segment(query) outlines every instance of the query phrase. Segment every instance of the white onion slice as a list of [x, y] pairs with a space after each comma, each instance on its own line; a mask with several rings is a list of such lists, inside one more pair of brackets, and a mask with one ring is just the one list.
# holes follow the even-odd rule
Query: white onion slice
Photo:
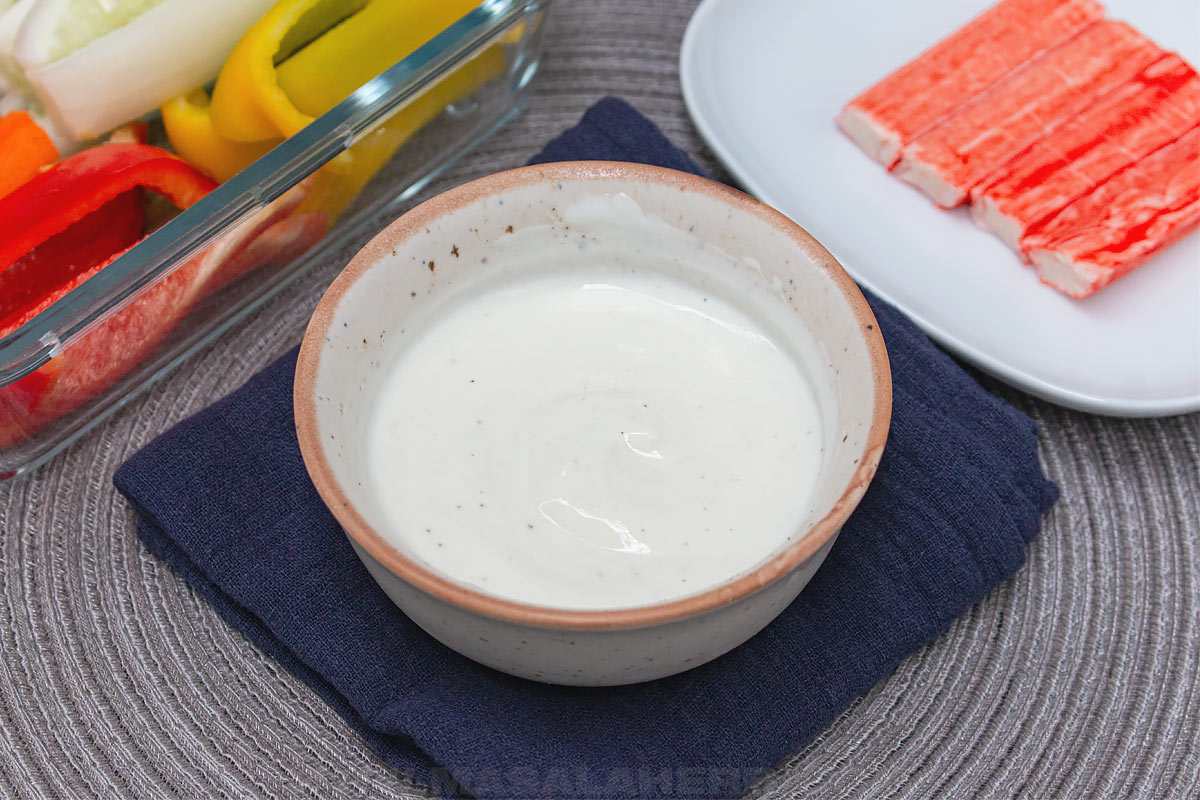
[[45, 132], [62, 155], [68, 155], [79, 149], [81, 144], [46, 115], [44, 107], [27, 81], [20, 66], [12, 54], [18, 32], [25, 18], [38, 0], [18, 0], [0, 14], [0, 116], [18, 110], [27, 111]]
[[14, 57], [13, 52], [18, 32], [27, 15], [34, 5], [35, 0], [20, 0], [14, 4], [11, 4], [0, 13], [0, 91], [13, 93], [20, 92], [27, 89], [21, 68]]
[[15, 53], [29, 81], [57, 125], [77, 139], [92, 139], [123, 123], [149, 113], [166, 100], [212, 80], [243, 33], [273, 4], [273, 0], [165, 0], [127, 23], [61, 59], [45, 64], [38, 63], [38, 42], [26, 41], [24, 29], [18, 34]]

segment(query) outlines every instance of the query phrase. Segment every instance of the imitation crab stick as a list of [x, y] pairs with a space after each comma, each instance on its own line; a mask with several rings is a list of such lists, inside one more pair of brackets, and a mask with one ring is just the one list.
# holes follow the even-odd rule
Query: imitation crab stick
[[1170, 53], [1142, 70], [1134, 79], [1103, 96], [1010, 160], [991, 178], [972, 191], [972, 215], [980, 226], [992, 231], [1013, 249], [1020, 250], [1020, 238], [1035, 231], [1040, 223], [1123, 168], [1183, 135], [1200, 117], [1200, 76], [1178, 56]]
[[1194, 127], [1178, 139], [1134, 163], [1066, 207], [1034, 233], [1022, 238], [1021, 245], [1029, 254], [1043, 281], [1074, 297], [1087, 296], [1134, 270], [1148, 259], [1200, 226], [1200, 128]]
[[1163, 54], [1157, 46], [1124, 23], [1103, 19], [1008, 75], [994, 87], [920, 135], [904, 147], [895, 172], [898, 177], [922, 190], [944, 209], [966, 201], [969, 190], [1015, 154], [1043, 136], [1061, 120], [1076, 113], [1104, 93], [1130, 80], [1143, 68]]
[[890, 168], [899, 157], [901, 149], [925, 129], [988, 88], [1034, 56], [1061, 43], [1104, 15], [1103, 8], [1093, 0], [1003, 0], [850, 101], [836, 120], [844, 132], [870, 156]]

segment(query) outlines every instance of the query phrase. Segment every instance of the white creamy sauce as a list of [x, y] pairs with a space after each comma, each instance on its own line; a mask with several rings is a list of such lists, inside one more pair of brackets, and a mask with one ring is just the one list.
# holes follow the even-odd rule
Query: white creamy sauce
[[708, 291], [656, 271], [575, 271], [527, 276], [466, 298], [432, 321], [400, 352], [384, 377], [369, 425], [368, 468], [387, 526], [381, 533], [400, 549], [455, 580], [501, 597], [533, 604], [576, 609], [618, 608], [657, 603], [706, 590], [758, 565], [781, 546], [805, 519], [823, 458], [822, 427], [814, 391], [793, 357], [747, 314]]

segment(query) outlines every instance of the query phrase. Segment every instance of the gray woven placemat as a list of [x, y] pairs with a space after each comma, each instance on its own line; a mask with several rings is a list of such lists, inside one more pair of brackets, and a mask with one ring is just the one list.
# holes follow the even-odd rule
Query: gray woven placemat
[[[912, 657], [752, 793], [768, 798], [926, 797], [1195, 797], [1200, 768], [1200, 416], [1138, 421], [1103, 419], [1066, 411], [987, 383], [1039, 420], [1045, 468], [1063, 491], [1022, 571], [976, 607], [935, 644]], [[114, 468], [154, 435], [234, 388], [298, 340], [307, 317], [336, 264], [294, 289], [30, 478], [0, 487], [0, 797], [406, 798], [425, 793], [380, 763], [328, 707], [219, 620], [186, 585], [136, 543], [132, 517], [109, 483]], [[520, 163], [606, 93], [625, 96], [710, 169], [718, 169], [688, 121], [678, 89], [677, 49], [695, 0], [560, 0], [551, 15], [545, 68], [528, 112], [448, 174], [433, 190]]]

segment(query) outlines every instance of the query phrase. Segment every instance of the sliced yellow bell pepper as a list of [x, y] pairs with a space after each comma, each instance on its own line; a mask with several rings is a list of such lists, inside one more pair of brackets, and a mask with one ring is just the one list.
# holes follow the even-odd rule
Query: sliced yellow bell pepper
[[161, 111], [164, 127], [174, 149], [179, 155], [216, 180], [224, 182], [279, 143], [280, 138], [249, 142], [234, 141], [220, 136], [213, 128], [209, 96], [203, 88], [198, 88], [162, 104]]
[[300, 46], [340, 20], [364, 8], [367, 0], [280, 0], [242, 36], [222, 68], [213, 91], [212, 104], [214, 129], [223, 137], [237, 141], [257, 141], [289, 135], [308, 123], [307, 116], [296, 110], [275, 79], [275, 64], [288, 54], [288, 46]]
[[[294, 134], [368, 80], [414, 51], [476, 6], [479, 0], [371, 0], [364, 5], [361, 0], [281, 0], [244, 35], [223, 67], [213, 91], [212, 109], [214, 129], [225, 137], [242, 142]], [[331, 24], [331, 29], [306, 44], [276, 67], [289, 44], [302, 43], [311, 33]]]
[[[211, 100], [201, 88], [170, 101], [161, 108], [167, 133], [178, 153], [221, 180], [227, 179], [284, 138], [295, 133], [379, 73], [420, 47], [477, 5], [476, 0], [280, 0], [238, 43], [218, 77]], [[421, 94], [319, 171], [301, 210], [321, 210], [331, 224], [371, 178], [413, 134], [451, 104], [476, 92], [484, 83], [502, 74], [507, 64], [502, 46], [495, 43]]]
[[502, 47], [494, 44], [419, 96], [322, 168], [312, 192], [302, 205], [301, 209], [326, 210], [332, 223], [358, 194], [370, 179], [419, 129], [438, 116], [447, 105], [471, 95], [485, 83], [503, 72], [506, 62]]
[[278, 83], [299, 112], [315, 117], [327, 111], [357, 88], [410, 54], [462, 17], [478, 4], [479, 0], [372, 0], [362, 11], [350, 17], [279, 65], [277, 72]]

